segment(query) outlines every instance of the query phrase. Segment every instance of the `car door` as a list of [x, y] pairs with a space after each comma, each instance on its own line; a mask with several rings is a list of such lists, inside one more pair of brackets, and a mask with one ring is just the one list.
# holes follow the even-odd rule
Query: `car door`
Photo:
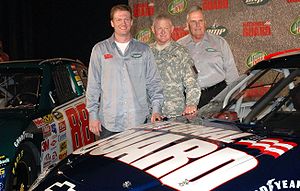
[[49, 95], [55, 107], [54, 107], [50, 115], [45, 115], [38, 123], [42, 126], [44, 139], [41, 144], [41, 169], [42, 171], [49, 166], [54, 164], [65, 158], [66, 156], [70, 154], [75, 150], [83, 146], [95, 141], [95, 136], [88, 130], [88, 112], [85, 106], [85, 76], [83, 71], [86, 71], [86, 68], [73, 62], [65, 61], [54, 67], [51, 72], [54, 85], [54, 87]]

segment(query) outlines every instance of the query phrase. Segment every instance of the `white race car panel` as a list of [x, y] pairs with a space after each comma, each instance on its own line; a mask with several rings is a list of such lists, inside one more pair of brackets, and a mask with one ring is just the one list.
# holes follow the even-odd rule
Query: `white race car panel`
[[73, 100], [62, 106], [53, 110], [52, 114], [50, 114], [41, 118], [34, 120], [34, 123], [40, 128], [42, 128], [43, 132], [44, 141], [41, 142], [41, 171], [45, 170], [48, 166], [55, 164], [63, 159], [70, 154], [75, 150], [83, 146], [95, 141], [93, 134], [89, 131], [88, 126], [88, 113], [85, 107], [84, 99], [81, 98], [74, 101]]

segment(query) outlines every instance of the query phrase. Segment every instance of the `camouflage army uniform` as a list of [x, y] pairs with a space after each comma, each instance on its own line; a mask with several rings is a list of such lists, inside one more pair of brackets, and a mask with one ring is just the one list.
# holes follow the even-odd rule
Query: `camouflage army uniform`
[[[167, 47], [160, 51], [155, 48], [155, 44], [151, 44], [150, 46], [154, 55], [157, 66], [161, 76], [163, 88], [163, 92], [165, 97], [164, 104], [162, 110], [163, 115], [170, 117], [174, 116], [181, 115], [187, 105], [197, 105], [200, 97], [201, 91], [197, 83], [197, 77], [195, 71], [191, 68], [194, 66], [193, 61], [189, 54], [187, 49], [181, 45], [180, 46], [177, 42], [171, 41]], [[186, 100], [185, 97], [184, 92], [186, 92]]]

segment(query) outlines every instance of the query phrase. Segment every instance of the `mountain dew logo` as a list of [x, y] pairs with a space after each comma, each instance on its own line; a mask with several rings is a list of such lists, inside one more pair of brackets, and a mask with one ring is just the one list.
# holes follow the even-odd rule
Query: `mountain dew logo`
[[153, 40], [153, 35], [150, 29], [148, 28], [147, 28], [140, 30], [136, 35], [136, 39], [140, 41], [148, 44], [152, 42]]
[[226, 36], [228, 32], [227, 28], [223, 26], [218, 26], [214, 25], [209, 27], [205, 30], [208, 32], [219, 36], [225, 37]]
[[186, 9], [187, 5], [187, 4], [186, 0], [173, 0], [168, 6], [168, 12], [172, 15], [180, 14], [181, 13]]
[[250, 55], [247, 59], [247, 60], [246, 64], [248, 68], [250, 68], [259, 62], [263, 60], [264, 60], [264, 58], [267, 54], [267, 53], [260, 51], [256, 51], [258, 52], [255, 52], [251, 54]]
[[253, 6], [257, 6], [266, 4], [269, 0], [244, 0], [244, 2], [246, 5]]
[[300, 17], [291, 25], [290, 30], [293, 35], [299, 35], [300, 33]]

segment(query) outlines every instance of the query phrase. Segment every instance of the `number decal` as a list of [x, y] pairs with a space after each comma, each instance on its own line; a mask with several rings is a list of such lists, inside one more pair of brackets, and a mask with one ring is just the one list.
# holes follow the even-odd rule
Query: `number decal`
[[83, 146], [93, 142], [95, 140], [92, 134], [89, 130], [88, 125], [89, 124], [88, 117], [88, 112], [86, 108], [84, 103], [79, 103], [81, 104], [76, 105], [76, 107], [69, 108], [65, 110], [71, 129], [71, 133], [73, 146], [73, 150], [75, 150]]

